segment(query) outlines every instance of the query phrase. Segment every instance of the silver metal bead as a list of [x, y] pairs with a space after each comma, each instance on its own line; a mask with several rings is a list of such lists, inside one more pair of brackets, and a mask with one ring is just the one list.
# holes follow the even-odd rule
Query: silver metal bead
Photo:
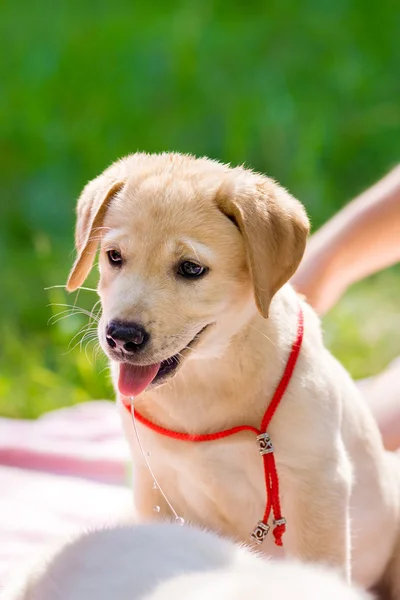
[[261, 455], [269, 454], [274, 452], [274, 449], [272, 444], [271, 439], [268, 433], [263, 433], [259, 435], [258, 435], [256, 439], [258, 444], [259, 451]]
[[270, 528], [269, 525], [265, 524], [263, 521], [259, 521], [256, 527], [252, 533], [250, 537], [258, 544], [262, 544], [268, 533]]
[[273, 521], [275, 527], [276, 526], [285, 525], [286, 523], [286, 519], [282, 517], [283, 518], [278, 519]]

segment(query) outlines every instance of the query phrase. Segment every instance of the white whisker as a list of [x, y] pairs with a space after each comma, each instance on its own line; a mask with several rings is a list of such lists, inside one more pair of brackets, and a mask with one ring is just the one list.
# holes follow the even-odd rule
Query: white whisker
[[[51, 303], [46, 306], [51, 307], [56, 307], [69, 308], [73, 314], [83, 314], [90, 317], [90, 318], [94, 317], [93, 312], [89, 312], [89, 311], [81, 307], [74, 305], [59, 303]], [[56, 316], [58, 315], [53, 315]]]
[[[55, 285], [43, 288], [46, 291], [54, 289], [59, 288], [65, 289], [65, 284], [58, 284], [60, 285]], [[87, 291], [96, 292], [98, 291], [94, 288], [90, 288], [81, 286], [79, 286], [78, 290], [82, 290]]]
[[264, 333], [259, 330], [253, 326], [251, 325], [249, 325], [252, 329], [264, 337], [275, 347], [276, 347], [276, 345], [274, 341]]
[[95, 337], [97, 337], [97, 330], [92, 327], [93, 326], [87, 325], [83, 327], [73, 336], [68, 345], [68, 349], [70, 349], [71, 345], [76, 338], [77, 337], [81, 335], [82, 335], [82, 339], [77, 342], [81, 343], [86, 336]]

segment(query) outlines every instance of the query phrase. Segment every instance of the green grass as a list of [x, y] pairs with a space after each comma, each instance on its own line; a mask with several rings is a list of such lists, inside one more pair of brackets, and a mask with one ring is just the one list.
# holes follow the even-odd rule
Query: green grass
[[[1, 66], [0, 121], [1, 182], [0, 223], [1, 288], [0, 293], [0, 414], [33, 417], [44, 411], [91, 398], [112, 396], [104, 361], [99, 356], [93, 367], [78, 347], [68, 352], [69, 341], [86, 322], [82, 314], [49, 326], [48, 321], [57, 309], [46, 305], [74, 302], [60, 288], [44, 289], [65, 282], [73, 257], [73, 228], [75, 200], [82, 186], [116, 158], [138, 149], [147, 151], [176, 150], [246, 164], [274, 176], [305, 203], [316, 228], [354, 195], [372, 183], [398, 162], [400, 133], [399, 104], [400, 91], [399, 14], [392, 0], [372, 1], [284, 0], [278, 3], [207, 0], [138, 2], [91, 0], [49, 4], [43, 0], [22, 3], [6, 1], [0, 7], [0, 33], [4, 49]], [[394, 270], [353, 289], [326, 321], [327, 338], [334, 351], [357, 377], [378, 371], [397, 351], [399, 332], [395, 291], [399, 275]], [[77, 303], [89, 309], [96, 299], [95, 293], [80, 293]]]
[[400, 273], [398, 268], [394, 268], [370, 278], [356, 285], [350, 289], [324, 320], [323, 325], [326, 343], [331, 350], [342, 362], [355, 378], [361, 378], [375, 374], [385, 368], [392, 359], [400, 355], [399, 345], [400, 335], [400, 315], [398, 297], [400, 282]]

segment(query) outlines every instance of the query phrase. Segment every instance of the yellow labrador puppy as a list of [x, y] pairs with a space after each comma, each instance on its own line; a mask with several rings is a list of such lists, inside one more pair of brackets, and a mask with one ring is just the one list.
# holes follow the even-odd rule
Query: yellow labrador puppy
[[[134, 396], [139, 433], [154, 474], [176, 513], [182, 518], [243, 541], [262, 542], [266, 554], [279, 555], [281, 542], [287, 554], [307, 561], [319, 561], [341, 569], [343, 574], [366, 587], [386, 583], [394, 598], [400, 598], [399, 509], [399, 476], [394, 457], [385, 453], [376, 424], [348, 375], [324, 347], [317, 315], [286, 284], [302, 258], [309, 226], [303, 206], [273, 180], [243, 168], [233, 168], [207, 159], [168, 153], [159, 155], [134, 154], [119, 161], [86, 186], [78, 202], [76, 240], [78, 255], [66, 285], [71, 292], [82, 285], [92, 266], [100, 243], [100, 280], [98, 288], [103, 310], [99, 326], [100, 343], [109, 358], [134, 462], [136, 508], [143, 519], [170, 517], [172, 512], [159, 488], [154, 489], [153, 480], [139, 451], [129, 411], [125, 407]], [[267, 534], [270, 525], [274, 535]]]

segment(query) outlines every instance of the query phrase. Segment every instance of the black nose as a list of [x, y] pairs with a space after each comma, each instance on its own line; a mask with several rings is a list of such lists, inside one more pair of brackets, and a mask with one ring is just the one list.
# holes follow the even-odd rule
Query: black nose
[[136, 323], [116, 321], [112, 320], [108, 325], [106, 329], [106, 339], [109, 346], [114, 349], [119, 348], [128, 353], [138, 352], [144, 348], [148, 341], [150, 336], [142, 325]]

